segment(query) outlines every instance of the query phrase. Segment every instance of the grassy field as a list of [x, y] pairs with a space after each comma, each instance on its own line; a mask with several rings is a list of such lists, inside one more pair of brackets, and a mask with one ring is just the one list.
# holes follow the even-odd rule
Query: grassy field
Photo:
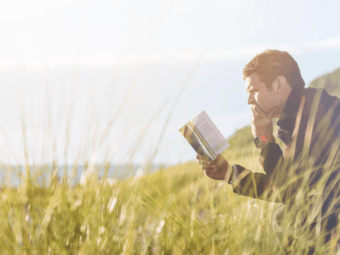
[[[154, 173], [137, 178], [114, 182], [103, 179], [99, 181], [94, 177], [87, 180], [87, 185], [72, 187], [55, 182], [49, 187], [44, 189], [37, 187], [27, 180], [17, 189], [4, 189], [1, 195], [1, 221], [0, 240], [1, 254], [38, 254], [195, 254], [240, 254], [246, 251], [250, 254], [261, 249], [264, 237], [266, 246], [271, 245], [270, 230], [270, 219], [263, 207], [264, 203], [258, 203], [251, 199], [234, 196], [230, 186], [225, 183], [211, 180], [206, 177], [196, 162], [187, 163], [160, 170]], [[245, 156], [244, 160], [252, 159]], [[263, 247], [266, 251], [269, 247]]]
[[[45, 188], [35, 185], [34, 177], [24, 179], [18, 188], [4, 188], [1, 193], [0, 216], [0, 254], [7, 254], [284, 254], [283, 240], [277, 239], [272, 232], [272, 214], [279, 204], [235, 195], [230, 185], [224, 182], [212, 180], [206, 177], [197, 162], [188, 162], [157, 171], [153, 173], [125, 180], [97, 179], [96, 175], [88, 176], [86, 184], [72, 187], [65, 182], [60, 182], [51, 174], [51, 185]], [[254, 148], [250, 128], [246, 127], [238, 132], [230, 141], [231, 146], [225, 151], [224, 156], [232, 164], [239, 164], [255, 171], [262, 171], [258, 162], [259, 151]], [[292, 247], [292, 254], [306, 254], [302, 242]], [[42, 173], [51, 169], [41, 169]]]

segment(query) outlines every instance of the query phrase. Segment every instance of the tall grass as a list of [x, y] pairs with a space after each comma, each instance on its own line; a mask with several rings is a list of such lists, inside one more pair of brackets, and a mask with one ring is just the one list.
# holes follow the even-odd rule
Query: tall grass
[[[20, 185], [16, 187], [4, 186], [0, 194], [0, 254], [7, 254], [285, 254], [306, 254], [309, 246], [313, 245], [319, 254], [325, 254], [329, 250], [335, 252], [336, 246], [335, 237], [326, 247], [322, 241], [322, 218], [321, 209], [324, 198], [318, 193], [331, 192], [337, 193], [339, 188], [335, 185], [337, 178], [324, 190], [325, 183], [332, 172], [338, 168], [337, 160], [338, 156], [337, 147], [333, 147], [331, 159], [327, 163], [319, 182], [314, 187], [314, 196], [309, 196], [310, 188], [307, 177], [320, 169], [310, 164], [310, 158], [304, 154], [300, 159], [289, 163], [289, 168], [280, 171], [295, 171], [301, 164], [309, 166], [304, 175], [295, 175], [294, 179], [282, 183], [282, 193], [291, 183], [296, 183], [294, 206], [282, 218], [281, 227], [287, 230], [278, 235], [273, 232], [273, 215], [279, 204], [235, 195], [231, 186], [224, 182], [208, 179], [196, 162], [189, 162], [160, 169], [156, 172], [124, 179], [108, 179], [109, 163], [104, 164], [105, 171], [103, 177], [98, 179], [99, 166], [89, 159], [84, 168], [88, 173], [81, 184], [72, 185], [71, 178], [65, 172], [63, 180], [57, 178], [58, 170], [61, 166], [56, 162], [50, 165], [37, 166], [34, 172], [26, 159], [25, 174], [20, 174]], [[258, 163], [259, 151], [253, 147], [250, 128], [248, 127], [239, 131], [230, 142], [231, 146], [223, 154], [230, 164], [239, 164], [258, 172], [262, 171]], [[148, 123], [127, 156], [125, 171], [131, 171], [131, 160], [142, 141], [149, 124]], [[318, 224], [312, 232], [302, 223], [307, 214], [307, 223], [311, 223], [316, 219]], [[322, 138], [322, 143], [326, 143], [327, 130], [324, 126], [316, 130]], [[39, 184], [38, 177], [47, 172], [49, 180], [43, 185]], [[157, 145], [146, 162], [151, 165], [157, 152]], [[104, 132], [100, 141], [104, 140], [111, 125]], [[336, 206], [335, 202], [329, 206], [329, 213]], [[30, 152], [25, 145], [25, 155], [27, 159]], [[322, 150], [315, 147], [314, 155]], [[77, 160], [73, 165], [74, 171], [78, 165]], [[326, 115], [323, 123], [329, 123]], [[340, 232], [333, 232], [336, 237]], [[290, 244], [290, 237], [295, 237]], [[65, 158], [68, 151], [65, 147]], [[179, 100], [175, 98], [174, 105]], [[159, 115], [156, 111], [154, 118]], [[12, 168], [7, 166], [8, 172]]]

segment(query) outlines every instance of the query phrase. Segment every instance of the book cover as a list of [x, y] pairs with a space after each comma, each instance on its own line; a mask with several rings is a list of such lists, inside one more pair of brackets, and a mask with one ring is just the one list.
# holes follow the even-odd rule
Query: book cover
[[217, 128], [205, 111], [203, 111], [198, 115], [187, 123], [179, 130], [192, 147], [197, 153], [202, 155], [212, 161], [217, 157], [217, 154], [221, 154], [224, 150], [228, 148], [229, 146], [228, 142]]

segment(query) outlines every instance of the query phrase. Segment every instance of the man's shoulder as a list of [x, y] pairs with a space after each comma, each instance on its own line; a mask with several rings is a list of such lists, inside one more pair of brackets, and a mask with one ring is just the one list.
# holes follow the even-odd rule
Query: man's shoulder
[[315, 103], [319, 102], [318, 109], [324, 112], [325, 112], [331, 109], [335, 110], [334, 114], [340, 114], [340, 99], [336, 96], [330, 95], [325, 89], [319, 88], [320, 89], [314, 88], [309, 87], [305, 89], [306, 101], [310, 106], [310, 107]]
[[[330, 95], [325, 89], [307, 88], [305, 89], [306, 103], [303, 113], [302, 122], [303, 123], [301, 127], [302, 129], [306, 129], [309, 123], [313, 123], [314, 129], [313, 135], [319, 133], [315, 130], [330, 130], [336, 137], [340, 132], [340, 100], [338, 97]], [[317, 104], [317, 108], [314, 108], [315, 104]], [[317, 109], [315, 113], [313, 109]], [[302, 131], [305, 132], [305, 130]]]

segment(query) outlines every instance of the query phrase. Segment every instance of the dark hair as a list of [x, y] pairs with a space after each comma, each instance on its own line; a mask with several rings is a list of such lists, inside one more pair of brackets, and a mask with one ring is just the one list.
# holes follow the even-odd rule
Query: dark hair
[[305, 83], [301, 75], [300, 70], [297, 63], [288, 52], [281, 51], [277, 50], [270, 50], [270, 49], [256, 55], [245, 67], [243, 71], [243, 78], [244, 80], [252, 74], [255, 73], [258, 75], [261, 82], [265, 83], [267, 90], [272, 90], [272, 84], [277, 77], [281, 75], [285, 77], [287, 81], [290, 85], [292, 89], [301, 89], [305, 87]]

